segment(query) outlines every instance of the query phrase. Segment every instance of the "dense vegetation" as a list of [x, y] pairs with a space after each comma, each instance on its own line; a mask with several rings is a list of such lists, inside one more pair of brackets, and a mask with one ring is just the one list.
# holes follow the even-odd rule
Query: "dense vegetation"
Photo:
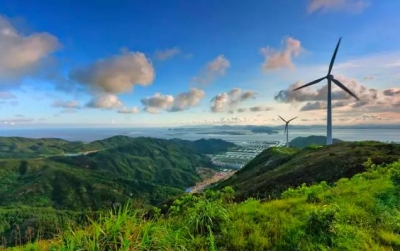
[[54, 240], [42, 242], [36, 242], [17, 250], [169, 250], [274, 250], [278, 251], [297, 250], [335, 250], [339, 251], [354, 250], [400, 250], [400, 161], [386, 166], [375, 166], [370, 159], [363, 164], [366, 171], [349, 178], [342, 178], [330, 186], [326, 181], [310, 186], [304, 184], [294, 189], [289, 189], [282, 193], [281, 198], [263, 203], [256, 199], [250, 198], [240, 204], [232, 203], [233, 191], [229, 186], [219, 192], [208, 191], [201, 195], [186, 195], [175, 201], [167, 215], [160, 215], [156, 209], [150, 218], [140, 211], [127, 206], [105, 215], [85, 228], [73, 228], [64, 232]]
[[[302, 148], [314, 145], [325, 145], [326, 143], [326, 136], [321, 136], [311, 135], [313, 136], [301, 137], [297, 137], [291, 141], [289, 145], [292, 147]], [[332, 139], [333, 144], [340, 142], [343, 140], [335, 139], [336, 138]]]
[[217, 186], [220, 189], [226, 186], [232, 186], [237, 192], [237, 200], [243, 200], [250, 196], [260, 198], [279, 197], [282, 191], [290, 187], [295, 187], [304, 183], [309, 184], [324, 181], [331, 183], [336, 181], [341, 178], [348, 178], [358, 173], [363, 172], [366, 168], [361, 164], [369, 158], [376, 164], [390, 163], [400, 159], [400, 145], [366, 141], [364, 142], [342, 142], [323, 147], [319, 146], [308, 147], [303, 149], [293, 148], [273, 147], [265, 150], [230, 178]]
[[[0, 166], [0, 177], [2, 185], [0, 187], [0, 236], [6, 236], [9, 243], [13, 237], [13, 232], [16, 224], [23, 233], [32, 228], [40, 229], [42, 237], [49, 237], [51, 233], [56, 233], [54, 229], [63, 229], [72, 222], [82, 223], [80, 216], [87, 214], [96, 214], [100, 210], [108, 209], [113, 206], [132, 200], [139, 206], [156, 205], [166, 200], [182, 194], [186, 188], [192, 186], [202, 178], [197, 170], [201, 167], [212, 167], [210, 159], [204, 154], [228, 150], [233, 144], [219, 140], [201, 140], [197, 141], [169, 140], [146, 138], [133, 138], [122, 136], [118, 136], [85, 144], [81, 142], [73, 142], [57, 139], [0, 138], [1, 151]], [[65, 153], [76, 153], [72, 157]]]

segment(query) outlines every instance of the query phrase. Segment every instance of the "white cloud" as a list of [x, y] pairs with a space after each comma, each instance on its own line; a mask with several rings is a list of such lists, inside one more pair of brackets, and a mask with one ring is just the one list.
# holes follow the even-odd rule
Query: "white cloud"
[[124, 107], [122, 107], [119, 111], [118, 109], [118, 113], [127, 114], [134, 114], [139, 113], [139, 108], [135, 106], [136, 107], [129, 108], [131, 109]]
[[181, 53], [181, 50], [177, 47], [173, 47], [175, 48], [168, 49], [161, 51], [162, 50], [157, 51], [155, 56], [157, 60], [164, 61], [173, 57]]
[[172, 107], [169, 111], [180, 111], [185, 110], [198, 105], [205, 95], [204, 91], [200, 89], [195, 88], [191, 88], [188, 92], [184, 92], [177, 95], [174, 100]]
[[195, 83], [199, 84], [203, 86], [212, 83], [218, 77], [225, 75], [227, 70], [230, 66], [230, 62], [223, 56], [225, 55], [220, 55], [212, 61], [208, 63], [207, 64], [201, 71], [198, 76], [195, 77], [191, 80]]
[[17, 81], [24, 77], [35, 73], [43, 59], [44, 59], [59, 48], [60, 45], [56, 37], [47, 33], [35, 33], [28, 35], [24, 35], [17, 31], [5, 17], [0, 15], [0, 79], [9, 84], [9, 81]]
[[256, 92], [252, 91], [244, 91], [244, 92], [239, 88], [236, 87], [227, 93], [225, 92], [217, 95], [211, 99], [212, 104], [211, 107], [211, 111], [214, 112], [223, 112], [227, 110], [231, 110], [232, 108], [240, 103], [249, 99], [255, 98]]
[[15, 99], [16, 97], [16, 96], [9, 92], [0, 92], [0, 99]]
[[285, 48], [281, 51], [274, 49], [270, 47], [265, 47], [260, 49], [261, 54], [266, 58], [262, 66], [263, 71], [267, 73], [273, 70], [283, 68], [287, 68], [291, 69], [295, 67], [292, 61], [293, 57], [297, 57], [300, 53], [302, 49], [300, 41], [291, 37], [287, 37], [284, 42], [285, 42]]
[[217, 95], [211, 99], [211, 103], [212, 101], [213, 103], [211, 107], [211, 111], [214, 112], [222, 112], [226, 109], [226, 105], [228, 102], [229, 98], [227, 93], [226, 93], [217, 94]]
[[174, 101], [174, 97], [171, 95], [163, 95], [159, 93], [155, 93], [153, 96], [144, 98], [141, 99], [141, 103], [146, 107], [157, 109], [166, 109], [170, 107], [173, 103]]
[[361, 12], [365, 9], [370, 5], [368, 1], [364, 0], [309, 0], [308, 8], [308, 12], [311, 13], [317, 11], [325, 12], [330, 11], [341, 11], [358, 12], [356, 13]]
[[125, 93], [131, 91], [134, 86], [137, 85], [147, 86], [151, 84], [155, 77], [154, 69], [151, 63], [142, 52], [123, 52], [123, 54], [100, 60], [86, 67], [75, 69], [70, 74], [71, 79], [96, 91], [106, 92], [112, 94]]
[[87, 103], [86, 106], [92, 108], [109, 109], [113, 109], [118, 108], [123, 106], [122, 102], [120, 101], [116, 95], [106, 94], [100, 94]]
[[180, 93], [175, 97], [171, 95], [163, 95], [159, 93], [154, 94], [154, 96], [149, 97], [141, 99], [142, 104], [145, 106], [144, 111], [151, 113], [159, 113], [162, 109], [171, 112], [176, 112], [186, 110], [190, 108], [198, 105], [205, 95], [204, 91], [200, 89], [195, 88], [191, 88], [188, 92], [184, 92]]

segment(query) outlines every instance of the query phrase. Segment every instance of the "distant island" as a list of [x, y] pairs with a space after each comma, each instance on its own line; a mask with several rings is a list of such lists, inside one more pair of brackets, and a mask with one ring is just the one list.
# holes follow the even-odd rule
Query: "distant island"
[[195, 134], [207, 134], [224, 135], [245, 135], [249, 134], [244, 131], [219, 131], [215, 132], [212, 131], [208, 132], [199, 132]]

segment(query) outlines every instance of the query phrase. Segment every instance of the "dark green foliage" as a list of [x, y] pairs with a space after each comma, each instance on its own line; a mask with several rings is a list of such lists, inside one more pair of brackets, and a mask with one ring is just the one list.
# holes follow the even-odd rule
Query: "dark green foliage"
[[[302, 137], [298, 137], [292, 140], [289, 145], [292, 147], [305, 148], [303, 147], [314, 146], [319, 146], [326, 145], [326, 136], [318, 136], [312, 135], [314, 136]], [[336, 139], [332, 139], [333, 144], [337, 143], [342, 142], [342, 140]]]
[[[369, 141], [363, 142], [341, 142], [328, 146], [312, 148], [308, 147], [300, 150], [297, 148], [269, 148], [261, 153], [244, 167], [230, 178], [217, 186], [217, 188], [221, 188], [225, 186], [232, 186], [237, 192], [237, 200], [243, 200], [250, 196], [261, 198], [276, 198], [285, 190], [290, 187], [295, 187], [304, 184], [311, 184], [323, 181], [330, 183], [334, 182], [343, 177], [351, 177], [356, 174], [365, 171], [367, 167], [362, 164], [370, 158], [372, 162], [368, 165], [376, 164], [390, 163], [400, 159], [400, 145]], [[310, 195], [310, 200], [312, 200], [314, 195]]]
[[214, 154], [228, 151], [231, 149], [236, 147], [236, 145], [232, 143], [219, 139], [202, 139], [194, 141], [189, 141], [177, 139], [173, 139], [174, 142], [185, 147], [194, 151], [197, 152], [205, 154]]

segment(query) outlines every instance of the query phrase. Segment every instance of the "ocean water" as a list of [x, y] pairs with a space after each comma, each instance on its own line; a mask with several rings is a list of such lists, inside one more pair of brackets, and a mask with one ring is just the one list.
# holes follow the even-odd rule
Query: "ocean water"
[[[197, 140], [203, 138], [217, 138], [229, 141], [284, 141], [285, 137], [282, 130], [277, 134], [260, 134], [234, 135], [224, 135], [218, 134], [219, 129], [201, 129], [197, 128], [192, 130], [177, 131], [169, 130], [166, 128], [57, 128], [47, 129], [0, 129], [0, 136], [15, 136], [33, 138], [59, 138], [74, 141], [81, 141], [88, 142], [105, 138], [117, 135], [124, 135], [132, 137], [141, 137], [141, 136], [167, 139], [178, 138], [188, 140]], [[390, 128], [359, 128], [355, 129], [343, 128], [334, 128], [333, 133], [333, 137], [343, 140], [350, 141], [375, 140], [385, 142], [400, 142], [400, 129]], [[289, 132], [289, 140], [300, 136], [321, 135], [326, 136], [326, 130], [323, 128], [302, 128], [300, 129], [291, 129]]]

